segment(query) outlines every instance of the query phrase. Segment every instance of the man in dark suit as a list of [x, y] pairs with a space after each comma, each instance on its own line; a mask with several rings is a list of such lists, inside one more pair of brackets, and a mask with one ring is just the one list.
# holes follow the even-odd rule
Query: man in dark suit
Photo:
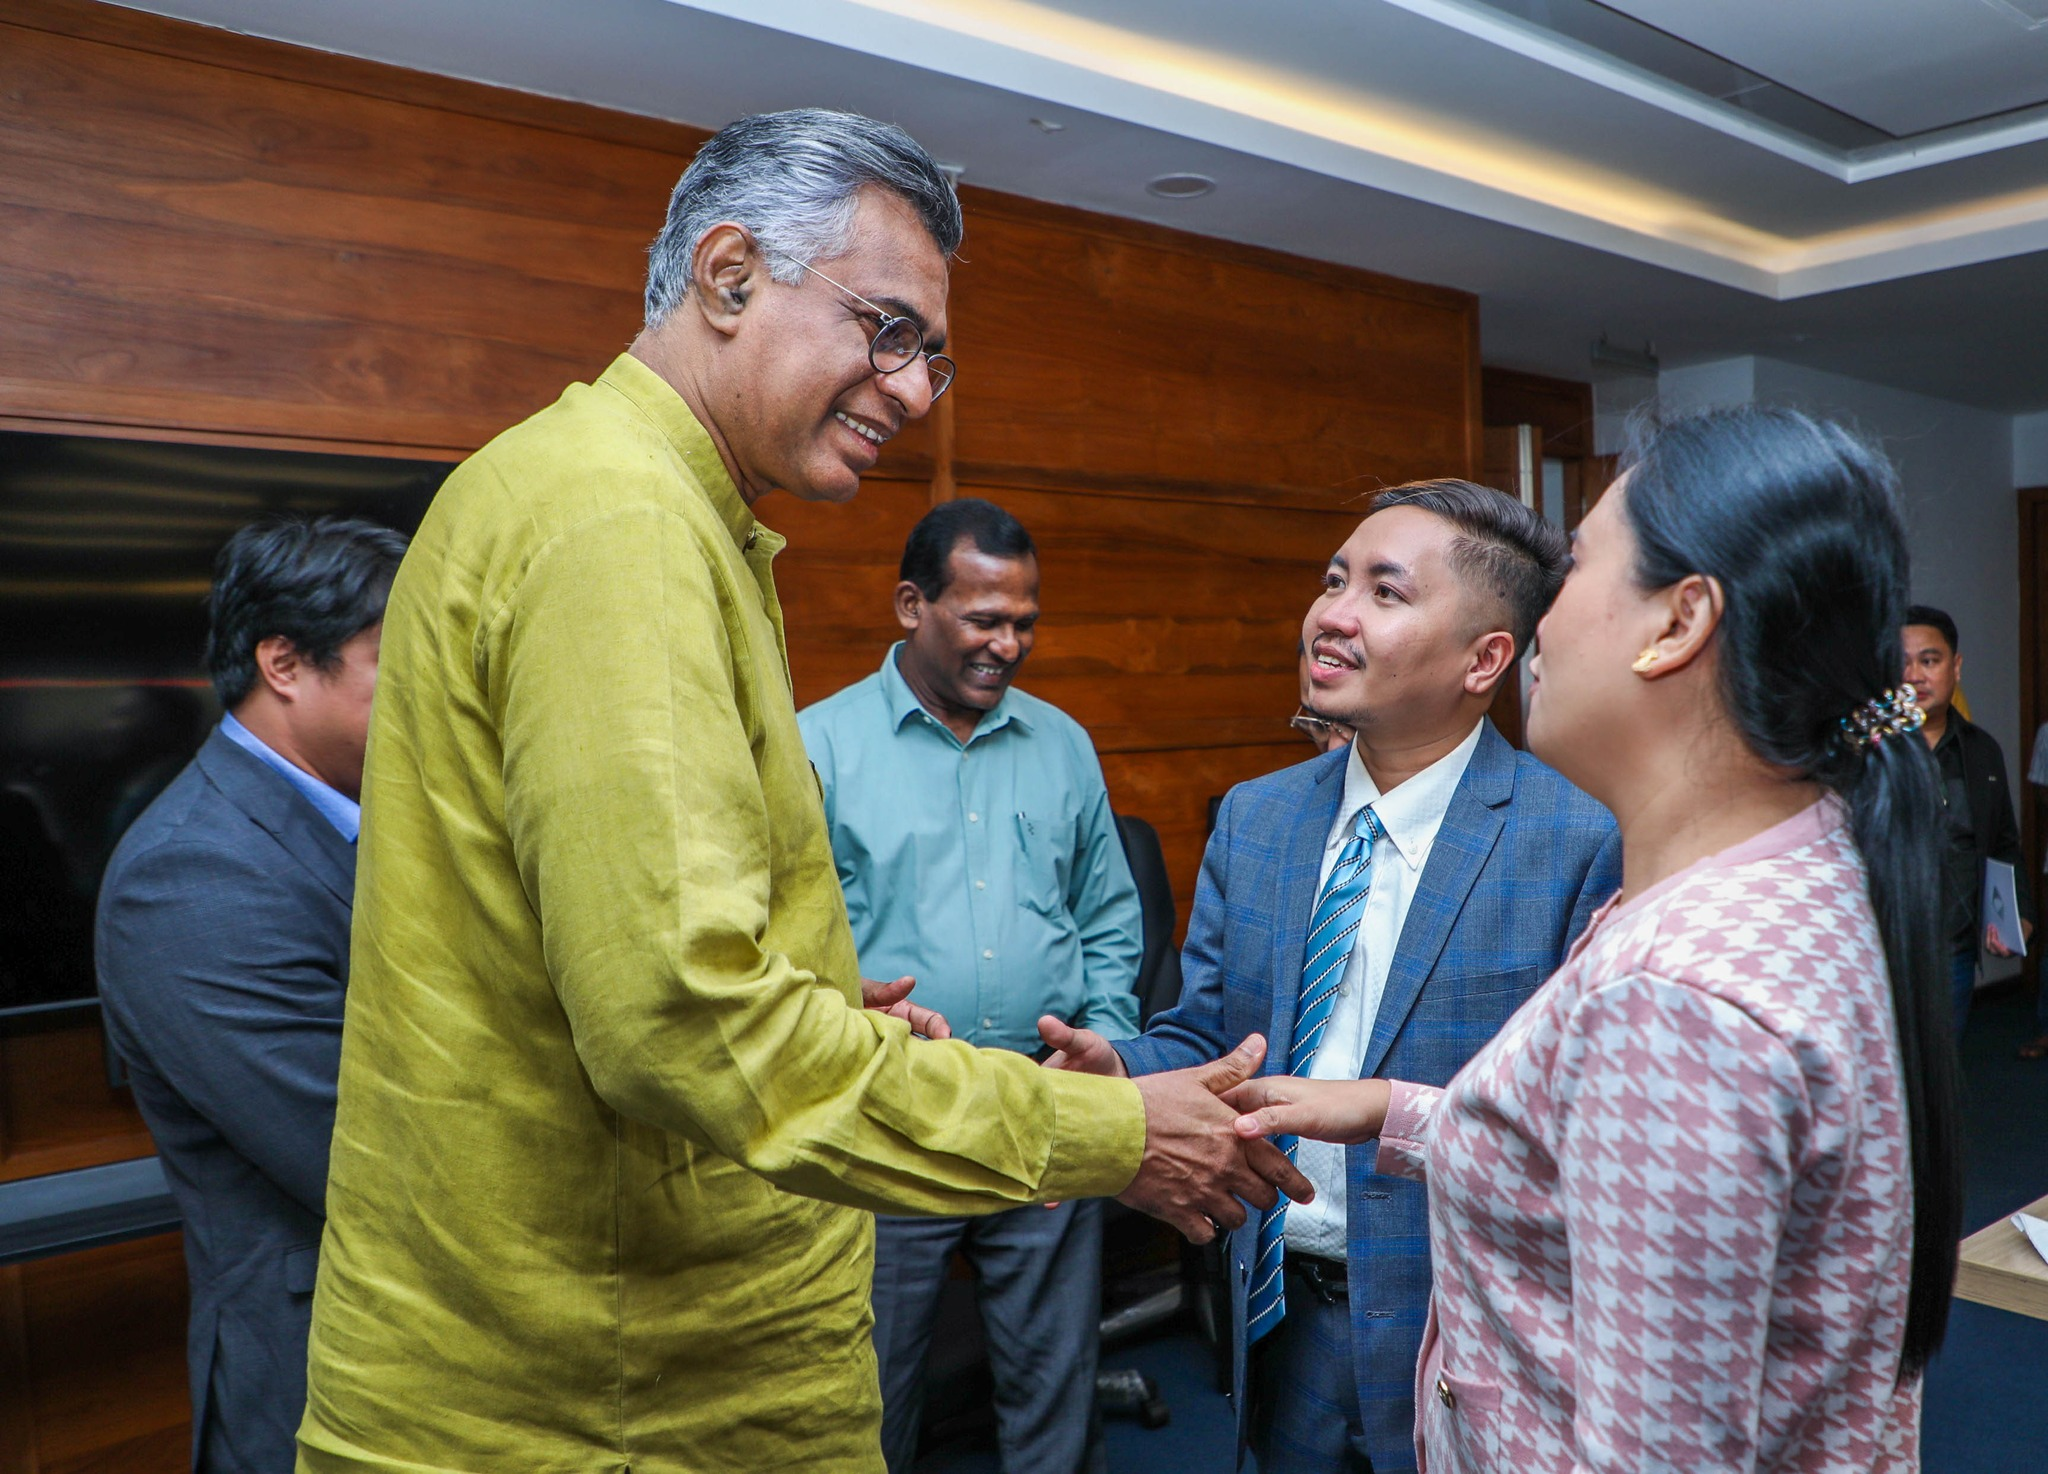
[[1954, 1028], [1959, 1040], [1964, 1030], [1974, 992], [1980, 947], [1998, 957], [2016, 955], [2015, 938], [1999, 936], [1983, 912], [1986, 861], [1997, 860], [2012, 865], [2019, 916], [2012, 919], [2029, 939], [2033, 929], [2032, 889], [2002, 751], [1994, 736], [1953, 709], [1962, 666], [1957, 625], [1947, 612], [1930, 606], [1910, 606], [1902, 630], [1905, 675], [1924, 714], [1921, 735], [1935, 756], [1941, 781], [1944, 841], [1942, 903], [1949, 944]]
[[[1619, 839], [1610, 814], [1538, 761], [1511, 748], [1485, 717], [1498, 685], [1517, 678], [1517, 662], [1562, 580], [1569, 551], [1564, 537], [1510, 497], [1466, 482], [1431, 482], [1387, 492], [1331, 562], [1303, 629], [1305, 709], [1356, 731], [1351, 745], [1231, 790], [1204, 858], [1184, 953], [1184, 996], [1138, 1039], [1114, 1045], [1049, 1019], [1041, 1028], [1058, 1067], [1138, 1075], [1216, 1058], [1252, 1031], [1269, 1038], [1265, 1071], [1344, 1079], [1380, 1075], [1444, 1084], [1559, 964], [1598, 906], [1619, 887]], [[1240, 1442], [1257, 1448], [1262, 1474], [1414, 1469], [1412, 1388], [1430, 1286], [1426, 1198], [1421, 1184], [1371, 1173], [1372, 1151], [1304, 1142], [1292, 1146], [1317, 1200], [1253, 1218], [1230, 1238]]]
[[126, 832], [104, 874], [97, 917], [96, 958], [108, 1035], [127, 1068], [183, 1217], [190, 1295], [188, 1354], [196, 1469], [203, 1474], [290, 1474], [303, 1404], [310, 1306], [323, 1224], [349, 945], [359, 794], [384, 603], [406, 543], [399, 533], [361, 521], [329, 518], [265, 523], [240, 530], [220, 553], [211, 597], [207, 665], [227, 715], [187, 766]]

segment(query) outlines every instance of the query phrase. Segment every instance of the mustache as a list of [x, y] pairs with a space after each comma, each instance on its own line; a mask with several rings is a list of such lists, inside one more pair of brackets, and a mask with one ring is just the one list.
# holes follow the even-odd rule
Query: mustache
[[1340, 655], [1354, 665], [1361, 668], [1366, 664], [1363, 650], [1341, 638], [1320, 635], [1308, 648], [1308, 654], [1312, 655], [1321, 653], [1326, 649], [1335, 654]]

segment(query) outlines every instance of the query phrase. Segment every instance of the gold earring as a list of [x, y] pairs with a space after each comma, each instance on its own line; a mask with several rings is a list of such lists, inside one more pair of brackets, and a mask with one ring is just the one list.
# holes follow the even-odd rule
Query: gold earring
[[1644, 649], [1632, 663], [1631, 669], [1637, 673], [1647, 673], [1661, 658], [1660, 652], [1652, 645]]

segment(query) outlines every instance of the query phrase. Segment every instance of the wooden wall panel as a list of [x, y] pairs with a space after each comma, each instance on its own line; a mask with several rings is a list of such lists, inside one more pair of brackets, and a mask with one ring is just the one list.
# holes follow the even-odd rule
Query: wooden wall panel
[[27, 1383], [36, 1418], [38, 1474], [133, 1474], [189, 1468], [191, 1432], [184, 1351], [187, 1306], [181, 1235], [171, 1234], [30, 1263], [19, 1269], [22, 1336], [27, 1354]]
[[1004, 506], [1034, 531], [1044, 561], [1041, 636], [1020, 683], [1085, 722], [1101, 751], [1178, 750], [1270, 743], [1282, 737], [1297, 701], [1297, 645], [1302, 617], [1314, 597], [1318, 575], [1357, 521], [1357, 510], [1320, 511], [1136, 499], [1105, 493], [1046, 492], [963, 482], [962, 493], [986, 496]]
[[16, 1031], [0, 1036], [0, 1182], [152, 1154], [153, 1146], [129, 1091], [109, 1084], [102, 1031], [95, 1016], [80, 1022], [48, 1022], [39, 1027], [15, 1026]]
[[1122, 480], [1270, 493], [1281, 488], [1352, 494], [1426, 475], [1465, 474], [1478, 407], [1470, 297], [976, 192], [964, 262], [956, 270], [951, 316], [961, 361], [956, 458], [960, 477], [999, 478], [1012, 468], [1080, 476], [1087, 486]]
[[[637, 285], [682, 154], [703, 135], [673, 128], [666, 149], [630, 145], [99, 42], [97, 7], [13, 1], [0, 15], [0, 165], [0, 291], [10, 303], [10, 331], [0, 338], [0, 401], [14, 414], [466, 450], [551, 400], [570, 379], [591, 377], [638, 328]], [[21, 29], [71, 18], [78, 35]]]
[[[643, 249], [701, 132], [208, 30], [85, 0], [0, 0], [0, 405], [0, 424], [457, 457], [600, 370], [636, 330]], [[797, 699], [805, 704], [871, 672], [896, 632], [888, 601], [904, 534], [936, 497], [984, 494], [1023, 518], [1043, 548], [1045, 624], [1023, 686], [1077, 716], [1097, 739], [1114, 802], [1160, 828], [1184, 925], [1213, 794], [1310, 753], [1284, 722], [1295, 706], [1295, 641], [1320, 568], [1378, 487], [1421, 476], [1476, 472], [1480, 418], [1475, 305], [1464, 295], [967, 189], [968, 249], [956, 272], [951, 322], [962, 382], [931, 421], [898, 437], [854, 504], [833, 508], [771, 497], [758, 510], [792, 542], [778, 563]], [[172, 1471], [183, 1466], [182, 1269], [172, 1236], [0, 1275], [0, 1471]], [[105, 1083], [97, 1028], [60, 1026], [0, 1040], [0, 1179], [133, 1156], [150, 1149], [130, 1101]]]

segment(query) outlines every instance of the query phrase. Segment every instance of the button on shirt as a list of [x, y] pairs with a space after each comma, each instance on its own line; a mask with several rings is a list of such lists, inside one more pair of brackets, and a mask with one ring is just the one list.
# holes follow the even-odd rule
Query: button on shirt
[[833, 849], [864, 977], [880, 980], [915, 976], [914, 1001], [943, 1013], [957, 1036], [978, 1045], [1035, 1053], [1041, 1046], [1035, 1021], [1047, 1012], [1116, 1040], [1136, 1033], [1135, 979], [1142, 952], [1142, 916], [1095, 753], [1084, 729], [1057, 708], [1012, 688], [964, 743], [920, 704], [897, 668], [897, 645], [877, 673], [800, 713], [799, 726], [820, 779]]
[[287, 779], [351, 845], [356, 843], [360, 829], [360, 804], [293, 764], [266, 744], [231, 714], [223, 714], [220, 726], [224, 736]]
[[[1370, 804], [1385, 833], [1373, 846], [1371, 887], [1337, 999], [1309, 1072], [1310, 1079], [1360, 1079], [1398, 941], [1433, 842], [1483, 731], [1482, 722], [1452, 752], [1382, 796], [1353, 744], [1347, 763], [1341, 810], [1327, 838], [1318, 883], [1319, 895], [1352, 831], [1359, 811]], [[1285, 1244], [1290, 1251], [1343, 1260], [1347, 1251], [1345, 1147], [1301, 1139], [1296, 1163], [1316, 1188], [1313, 1203], [1290, 1205], [1285, 1222]]]

